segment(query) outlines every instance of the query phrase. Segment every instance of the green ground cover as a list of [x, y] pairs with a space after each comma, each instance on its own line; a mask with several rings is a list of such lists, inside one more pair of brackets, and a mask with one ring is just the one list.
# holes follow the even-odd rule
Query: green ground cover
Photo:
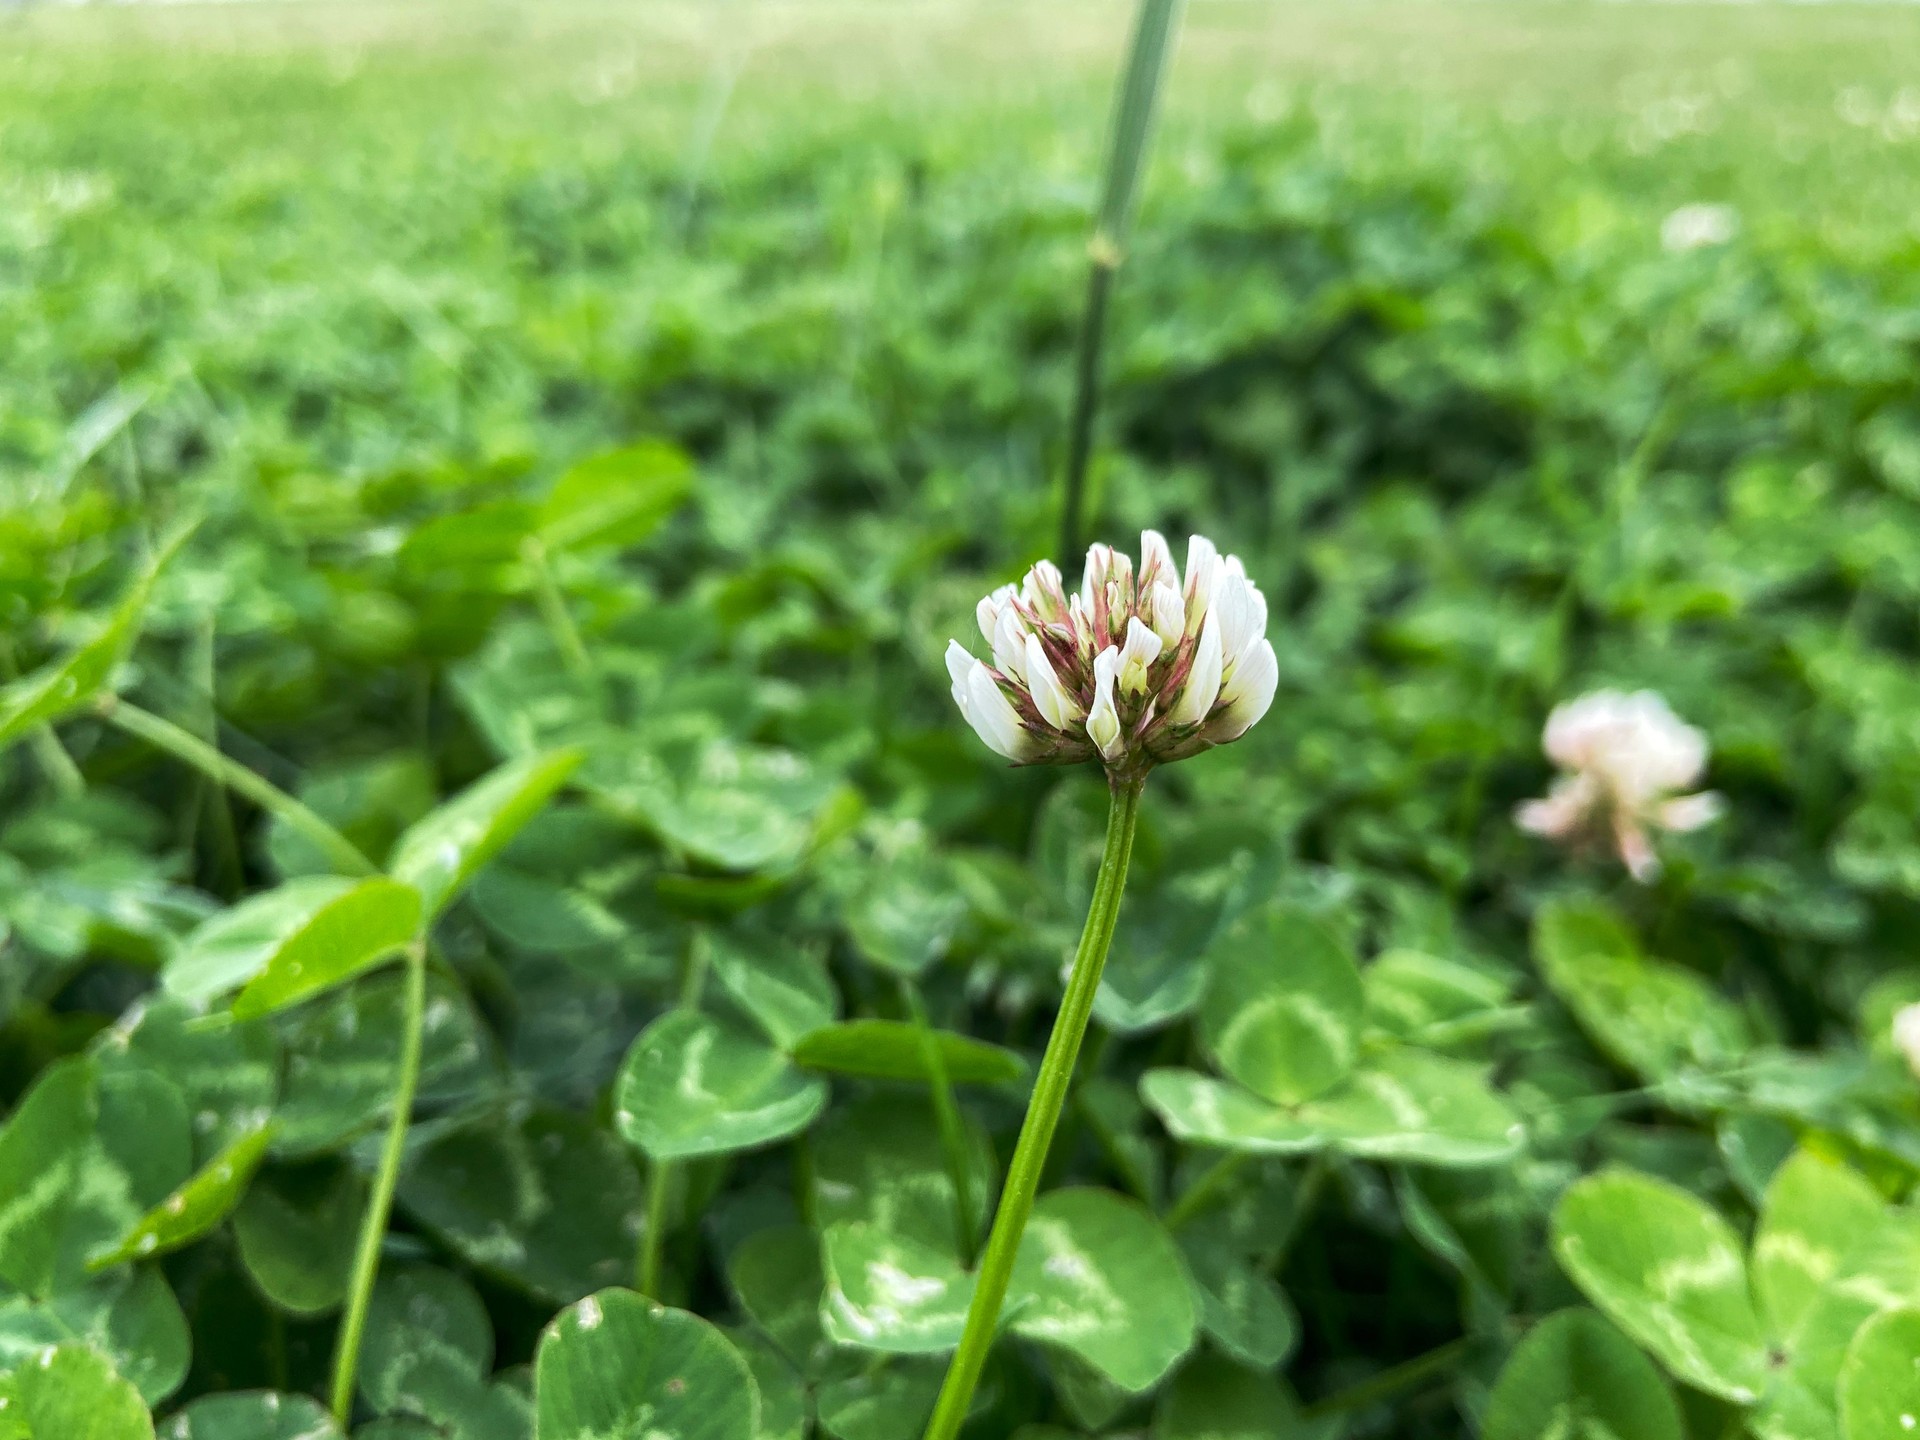
[[[940, 657], [982, 595], [1054, 550], [1075, 328], [1124, 9], [1106, 4], [794, 4], [189, 6], [0, 11], [0, 655], [23, 679], [0, 703], [0, 1440], [238, 1439], [323, 1436], [333, 1352], [416, 1001], [424, 1056], [350, 1404], [365, 1440], [600, 1436], [917, 1440], [1093, 882], [1104, 798], [1093, 774], [1004, 767], [960, 722]], [[1906, 7], [1379, 3], [1337, 7], [1194, 0], [1115, 306], [1090, 510], [1102, 538], [1208, 533], [1265, 591], [1281, 678], [1274, 711], [1245, 739], [1152, 777], [1114, 955], [974, 1425], [978, 1436], [1878, 1439], [1901, 1434], [1920, 1337], [1920, 1087], [1892, 1045], [1892, 1015], [1920, 993], [1920, 12]], [[1511, 810], [1550, 783], [1539, 730], [1555, 703], [1603, 687], [1658, 690], [1710, 739], [1720, 821], [1671, 840], [1650, 884], [1518, 831]], [[940, 1115], [915, 1014], [940, 1031], [957, 1114]], [[256, 779], [217, 777], [199, 736]], [[605, 1292], [642, 1282], [674, 1315]]]

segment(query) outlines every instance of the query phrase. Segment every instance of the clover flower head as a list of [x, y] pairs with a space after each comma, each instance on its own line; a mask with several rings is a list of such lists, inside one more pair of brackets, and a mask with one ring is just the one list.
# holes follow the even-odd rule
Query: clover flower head
[[1910, 1004], [1897, 1011], [1892, 1022], [1891, 1033], [1894, 1046], [1901, 1054], [1916, 1076], [1920, 1076], [1920, 1004]]
[[1278, 684], [1277, 658], [1266, 636], [1267, 604], [1236, 556], [1222, 556], [1204, 536], [1190, 538], [1184, 578], [1161, 534], [1145, 531], [1138, 568], [1128, 555], [1102, 543], [1090, 548], [1080, 589], [1068, 595], [1059, 567], [1045, 560], [1031, 568], [1019, 586], [1005, 585], [979, 601], [975, 617], [993, 659], [989, 665], [955, 640], [946, 655], [955, 702], [983, 741], [1016, 764], [1070, 763], [1099, 758], [1112, 775], [1130, 777], [1240, 737], [1267, 712]]
[[1604, 839], [1637, 881], [1651, 880], [1661, 868], [1648, 830], [1689, 831], [1709, 823], [1722, 812], [1721, 797], [1711, 792], [1681, 794], [1700, 780], [1710, 752], [1704, 733], [1680, 720], [1658, 693], [1601, 691], [1555, 707], [1542, 737], [1546, 754], [1563, 772], [1545, 798], [1526, 802], [1515, 813], [1516, 824], [1529, 832], [1581, 846]]

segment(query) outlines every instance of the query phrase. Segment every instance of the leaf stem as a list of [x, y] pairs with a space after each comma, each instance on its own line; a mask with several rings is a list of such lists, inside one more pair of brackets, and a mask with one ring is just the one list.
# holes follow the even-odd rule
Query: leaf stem
[[99, 701], [99, 713], [107, 723], [175, 757], [286, 822], [316, 844], [342, 874], [373, 875], [379, 873], [372, 861], [341, 833], [303, 803], [185, 729], [116, 696], [106, 695]]
[[[658, 1301], [663, 1265], [665, 1240], [669, 1224], [673, 1192], [680, 1168], [674, 1161], [648, 1157], [646, 1211], [636, 1267], [636, 1289], [643, 1295]], [[694, 925], [689, 930], [680, 981], [678, 1008], [696, 1009], [703, 993], [710, 962], [708, 937], [704, 926]]]
[[405, 1005], [401, 1050], [389, 1128], [360, 1231], [346, 1307], [338, 1339], [331, 1388], [331, 1409], [344, 1431], [351, 1419], [359, 1354], [369, 1304], [401, 1166], [420, 1072], [426, 989], [426, 943], [418, 941], [407, 949]]
[[1251, 1158], [1251, 1152], [1232, 1151], [1211, 1165], [1184, 1191], [1163, 1218], [1164, 1227], [1170, 1231], [1178, 1230], [1208, 1208], [1222, 1190], [1239, 1172]]
[[673, 1189], [678, 1167], [671, 1161], [650, 1159], [642, 1244], [636, 1269], [636, 1287], [639, 1293], [657, 1300], [663, 1266], [664, 1243]]
[[1139, 776], [1114, 780], [1105, 846], [1086, 922], [1072, 965], [1062, 1005], [1046, 1048], [982, 1258], [963, 1333], [925, 1433], [925, 1440], [953, 1440], [963, 1424], [995, 1336], [1000, 1313], [1049, 1149], [1067, 1095], [1117, 921], [1131, 855], [1143, 781]]
[[1068, 559], [1079, 550], [1086, 477], [1097, 409], [1106, 318], [1114, 276], [1124, 258], [1124, 247], [1159, 94], [1183, 0], [1140, 0], [1123, 80], [1116, 96], [1100, 209], [1088, 248], [1090, 264], [1086, 299], [1077, 346], [1074, 395], [1062, 511], [1062, 556]]
[[963, 1265], [970, 1268], [974, 1260], [978, 1233], [978, 1218], [974, 1211], [969, 1183], [970, 1169], [966, 1136], [945, 1059], [932, 1030], [918, 986], [911, 978], [902, 976], [900, 986], [910, 1017], [915, 1027], [929, 1075], [932, 1102], [950, 1181], [955, 1191], [954, 1214], [958, 1252]]
[[1309, 1406], [1301, 1412], [1302, 1420], [1309, 1421], [1359, 1410], [1448, 1370], [1478, 1344], [1478, 1336], [1463, 1336], [1387, 1370]]
[[551, 563], [546, 545], [538, 537], [529, 537], [522, 546], [522, 552], [534, 579], [537, 602], [543, 618], [570, 671], [579, 679], [590, 682], [596, 677], [593, 664], [580, 631], [567, 605]]

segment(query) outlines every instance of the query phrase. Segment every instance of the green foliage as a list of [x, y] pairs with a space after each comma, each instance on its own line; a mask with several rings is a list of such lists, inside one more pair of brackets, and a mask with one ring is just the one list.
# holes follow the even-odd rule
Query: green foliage
[[[1002, 766], [953, 714], [939, 653], [1058, 533], [1090, 227], [1133, 216], [1112, 299], [1084, 505], [1088, 538], [1210, 534], [1262, 585], [1283, 673], [1274, 713], [1244, 739], [1150, 778], [1118, 934], [969, 1434], [990, 1439], [1869, 1440], [1906, 1436], [1920, 1300], [1920, 1089], [1893, 1033], [1911, 1003], [1920, 876], [1920, 446], [1911, 229], [1920, 17], [1898, 8], [1668, 7], [1654, 27], [1614, 6], [1192, 6], [1169, 56], [1157, 147], [1135, 103], [1107, 187], [1099, 147], [1126, 19], [1109, 7], [833, 7], [771, 7], [220, 7], [26, 7], [0, 66], [0, 1415], [0, 1440], [586, 1440], [630, 1432], [747, 1440], [921, 1440], [1091, 891], [1107, 798], [1097, 776]], [[1601, 686], [1657, 689], [1711, 738], [1721, 822], [1659, 844], [1654, 882], [1515, 830], [1511, 808], [1552, 783], [1539, 732], [1554, 703]], [[421, 1074], [347, 1424], [319, 1411], [407, 1034], [400, 954], [428, 957]], [[135, 706], [257, 778], [247, 791], [141, 734]], [[653, 1300], [626, 1292], [650, 1246], [661, 1262]]]

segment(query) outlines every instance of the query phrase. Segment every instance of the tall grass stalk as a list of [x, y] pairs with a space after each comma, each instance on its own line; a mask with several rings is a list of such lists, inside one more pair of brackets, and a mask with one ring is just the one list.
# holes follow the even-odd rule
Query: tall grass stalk
[[1080, 552], [1087, 476], [1098, 404], [1107, 313], [1115, 276], [1125, 257], [1125, 246], [1161, 89], [1183, 0], [1141, 0], [1124, 77], [1116, 98], [1101, 202], [1089, 247], [1088, 285], [1077, 345], [1074, 394], [1062, 507], [1061, 556], [1070, 557]]

